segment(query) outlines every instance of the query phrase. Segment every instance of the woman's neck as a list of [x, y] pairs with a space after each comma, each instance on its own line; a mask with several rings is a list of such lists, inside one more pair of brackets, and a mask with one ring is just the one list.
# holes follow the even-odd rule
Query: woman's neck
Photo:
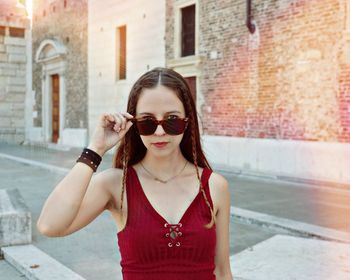
[[176, 153], [172, 153], [171, 155], [162, 157], [155, 157], [148, 153], [147, 152], [145, 156], [141, 161], [142, 165], [150, 172], [153, 174], [162, 178], [170, 177], [176, 174], [182, 170], [187, 161], [185, 157], [183, 155], [180, 150]]

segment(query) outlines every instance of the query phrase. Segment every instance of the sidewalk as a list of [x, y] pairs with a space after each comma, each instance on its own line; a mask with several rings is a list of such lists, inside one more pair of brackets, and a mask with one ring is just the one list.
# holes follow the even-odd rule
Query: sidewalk
[[[49, 194], [60, 180], [64, 177], [65, 172], [73, 167], [82, 149], [72, 149], [68, 151], [64, 151], [28, 146], [13, 145], [0, 143], [0, 188], [18, 188], [32, 213], [32, 224], [33, 240], [32, 244], [87, 279], [101, 280], [116, 279], [116, 275], [120, 275], [119, 263], [120, 259], [117, 243], [116, 234], [117, 230], [108, 212], [102, 213], [98, 218], [82, 230], [62, 238], [50, 238], [43, 236], [37, 232], [35, 225], [44, 202]], [[350, 191], [279, 181], [270, 181], [259, 178], [248, 178], [225, 172], [214, 170], [226, 177], [230, 184], [231, 198], [231, 206], [267, 214], [278, 217], [329, 228], [340, 231], [350, 233]], [[265, 227], [260, 227], [256, 224], [247, 224], [236, 218], [231, 218], [230, 229], [230, 256], [234, 255], [274, 236], [277, 232]], [[112, 161], [112, 155], [106, 154], [97, 172], [111, 167]], [[47, 164], [58, 168], [51, 171], [32, 165], [36, 163]], [[15, 158], [31, 160], [25, 164]]]

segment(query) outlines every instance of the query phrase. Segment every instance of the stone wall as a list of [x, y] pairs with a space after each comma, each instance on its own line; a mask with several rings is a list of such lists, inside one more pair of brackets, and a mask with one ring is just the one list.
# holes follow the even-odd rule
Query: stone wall
[[27, 39], [30, 26], [29, 20], [24, 17], [0, 15], [0, 140], [8, 142], [19, 143], [24, 141], [25, 121], [24, 122], [26, 87], [26, 72], [27, 62], [26, 47], [29, 43]]
[[[103, 113], [107, 112], [126, 111], [128, 97], [132, 86], [140, 76], [149, 70], [159, 66], [165, 67], [165, 44], [164, 40], [165, 32], [165, 0], [152, 0], [150, 5], [150, 1], [138, 0], [129, 1], [117, 0], [106, 2], [98, 0], [90, 0], [89, 5], [89, 44], [88, 48], [89, 62], [89, 135], [90, 138], [97, 124], [98, 117]], [[117, 35], [117, 29], [121, 26], [126, 26], [126, 79], [124, 80], [117, 78], [117, 74], [116, 51], [118, 50], [116, 41]], [[113, 153], [114, 148], [109, 151]]]
[[[66, 47], [67, 51], [65, 63], [66, 65], [65, 82], [66, 88], [65, 128], [88, 128], [87, 118], [88, 102], [87, 85], [88, 81], [87, 64], [87, 23], [88, 19], [87, 8], [87, 0], [75, 1], [70, 0], [64, 1], [57, 1], [38, 0], [33, 2], [33, 60], [40, 45], [46, 39], [52, 39], [60, 41]], [[42, 127], [42, 85], [41, 76], [42, 66], [34, 61], [33, 62], [33, 89], [35, 92], [35, 100], [34, 111], [37, 111], [37, 118], [34, 119], [34, 127]]]

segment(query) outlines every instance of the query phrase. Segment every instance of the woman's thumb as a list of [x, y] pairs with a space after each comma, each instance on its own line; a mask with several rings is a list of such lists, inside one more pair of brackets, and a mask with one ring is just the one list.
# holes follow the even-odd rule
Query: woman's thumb
[[124, 130], [121, 130], [126, 133], [127, 133], [130, 128], [130, 127], [134, 124], [130, 121], [126, 123], [126, 126]]
[[126, 123], [126, 130], [128, 130], [133, 124], [134, 123], [130, 121]]

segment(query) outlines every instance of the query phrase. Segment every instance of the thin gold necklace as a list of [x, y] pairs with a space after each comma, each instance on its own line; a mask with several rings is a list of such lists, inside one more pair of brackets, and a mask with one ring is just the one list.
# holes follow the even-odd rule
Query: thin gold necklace
[[176, 175], [166, 180], [163, 180], [155, 176], [143, 166], [144, 165], [140, 162], [141, 165], [147, 173], [148, 173], [152, 176], [154, 180], [158, 181], [164, 184], [178, 176], [182, 173], [186, 166], [188, 161], [187, 160], [184, 166], [180, 172]]

